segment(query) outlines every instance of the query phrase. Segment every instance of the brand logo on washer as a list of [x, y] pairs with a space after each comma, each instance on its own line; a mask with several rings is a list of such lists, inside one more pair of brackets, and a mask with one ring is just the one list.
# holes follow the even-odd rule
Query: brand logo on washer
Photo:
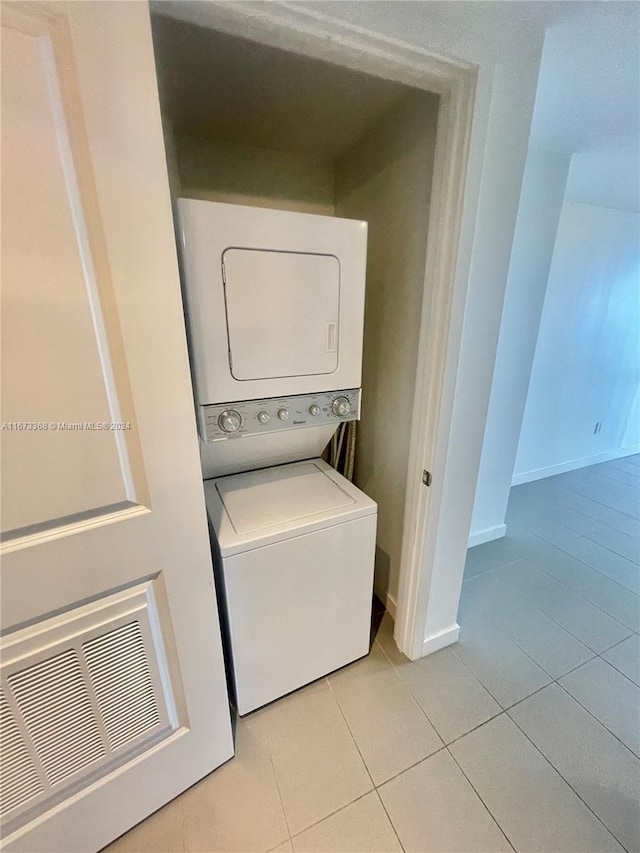
[[295, 425], [303, 425], [307, 422], [303, 420], [293, 420], [292, 424], [293, 423]]

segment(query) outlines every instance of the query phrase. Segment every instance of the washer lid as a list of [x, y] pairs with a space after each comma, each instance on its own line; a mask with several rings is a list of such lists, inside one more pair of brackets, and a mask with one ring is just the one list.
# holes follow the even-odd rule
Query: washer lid
[[234, 529], [239, 534], [248, 534], [278, 525], [299, 521], [328, 511], [354, 505], [355, 501], [314, 463], [310, 462], [295, 466], [286, 466], [282, 468], [270, 468], [228, 477], [218, 481], [216, 487]]
[[321, 459], [314, 459], [205, 481], [205, 494], [208, 513], [223, 557], [241, 552], [376, 513], [377, 508], [374, 502]]

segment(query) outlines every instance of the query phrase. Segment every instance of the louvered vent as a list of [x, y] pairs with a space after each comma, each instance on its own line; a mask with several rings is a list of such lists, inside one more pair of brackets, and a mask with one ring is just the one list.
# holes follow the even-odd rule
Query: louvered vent
[[0, 758], [1, 774], [0, 797], [0, 810], [3, 815], [7, 813], [41, 793], [44, 789], [37, 772], [35, 765], [4, 692], [0, 691]]
[[8, 682], [33, 744], [50, 784], [53, 785], [103, 757], [105, 750], [79, 657], [75, 649], [70, 649], [62, 654], [10, 676]]
[[0, 816], [4, 838], [76, 791], [127, 763], [176, 729], [178, 722], [160, 625], [168, 625], [168, 614], [160, 615], [154, 592], [154, 580], [145, 582], [0, 638], [2, 685], [0, 693], [0, 757], [2, 761], [0, 793]]
[[117, 749], [159, 723], [158, 708], [140, 624], [136, 621], [83, 644], [83, 650], [111, 749]]

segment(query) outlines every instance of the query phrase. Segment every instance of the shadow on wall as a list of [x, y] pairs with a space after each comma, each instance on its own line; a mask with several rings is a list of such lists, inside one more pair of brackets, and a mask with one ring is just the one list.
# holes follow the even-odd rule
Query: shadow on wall
[[374, 581], [375, 594], [382, 602], [386, 602], [389, 591], [390, 578], [391, 574], [391, 560], [389, 554], [377, 545], [375, 554]]

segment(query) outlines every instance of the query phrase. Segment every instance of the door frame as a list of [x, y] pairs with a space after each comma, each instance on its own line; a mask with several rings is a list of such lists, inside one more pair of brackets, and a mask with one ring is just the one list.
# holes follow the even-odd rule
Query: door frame
[[[458, 258], [467, 163], [475, 101], [477, 67], [472, 64], [435, 55], [429, 51], [366, 30], [310, 10], [278, 2], [255, 4], [242, 0], [231, 3], [215, 1], [194, 5], [174, 0], [164, 0], [150, 5], [159, 13], [245, 39], [276, 47], [435, 93], [440, 97], [432, 182], [425, 273], [432, 299], [423, 301], [418, 348], [406, 489], [398, 599], [396, 605], [394, 638], [399, 648], [412, 660], [457, 641], [459, 625], [432, 637], [426, 616], [438, 606], [430, 596], [433, 564], [439, 528], [457, 358], [460, 350], [469, 261], [468, 253]], [[430, 472], [430, 487], [423, 483], [424, 472]]]

